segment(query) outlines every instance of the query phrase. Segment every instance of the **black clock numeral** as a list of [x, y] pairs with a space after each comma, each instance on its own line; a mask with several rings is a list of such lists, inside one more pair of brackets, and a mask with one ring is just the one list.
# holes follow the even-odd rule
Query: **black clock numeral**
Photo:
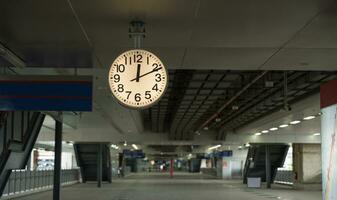
[[114, 77], [114, 82], [117, 83], [120, 81], [120, 75], [119, 74], [115, 74]]
[[119, 65], [117, 65], [117, 73], [121, 73], [125, 71], [125, 65], [121, 64]]
[[128, 56], [124, 55], [125, 63], [126, 66], [127, 64], [127, 57]]
[[161, 74], [158, 73], [154, 76], [156, 77], [155, 81], [158, 82], [159, 82], [163, 79], [161, 79]]
[[147, 63], [149, 66], [149, 57], [147, 55]]
[[132, 92], [130, 91], [126, 91], [124, 92], [128, 93], [127, 98], [128, 100]]
[[153, 90], [158, 91], [158, 86], [159, 85], [155, 84], [152, 89]]
[[145, 98], [147, 99], [151, 99], [151, 92], [150, 91], [146, 91], [145, 94]]
[[138, 63], [142, 63], [142, 60], [143, 56], [139, 54], [136, 56], [137, 58], [136, 62]]
[[152, 67], [153, 66], [154, 67], [153, 71], [154, 71], [158, 70], [159, 66], [157, 63], [153, 63]]
[[124, 90], [124, 85], [122, 84], [118, 84], [118, 88], [117, 91], [119, 92], [123, 92]]
[[141, 100], [141, 94], [140, 93], [136, 93], [135, 96], [135, 100], [136, 102], [140, 102]]

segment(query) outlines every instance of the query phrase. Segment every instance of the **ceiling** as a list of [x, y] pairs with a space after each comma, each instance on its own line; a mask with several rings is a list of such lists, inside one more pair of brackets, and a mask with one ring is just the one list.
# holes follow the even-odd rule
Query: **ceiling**
[[291, 71], [284, 72], [278, 71], [236, 71], [202, 70], [170, 70], [170, 80], [167, 92], [164, 96], [157, 104], [143, 112], [145, 127], [153, 132], [168, 132], [169, 139], [174, 140], [192, 140], [197, 132], [204, 129], [213, 129], [219, 132], [217, 136], [217, 140], [224, 140], [227, 133], [239, 128], [277, 110], [283, 109], [290, 110], [290, 103], [300, 100], [319, 91], [320, 84], [337, 77], [337, 72], [331, 72]]
[[[27, 69], [18, 69], [0, 57], [0, 67], [11, 67], [20, 74], [67, 74], [92, 75], [94, 79], [94, 112], [82, 114], [76, 131], [67, 131], [64, 137], [70, 140], [92, 140], [103, 141], [107, 139], [119, 142], [125, 140], [142, 141], [152, 145], [166, 141], [186, 141], [197, 140], [212, 143], [213, 140], [224, 141], [228, 132], [239, 132], [240, 128], [285, 107], [287, 103], [292, 104], [317, 92], [321, 83], [336, 77], [337, 49], [337, 4], [335, 0], [195, 0], [144, 0], [140, 1], [126, 0], [98, 0], [94, 1], [72, 0], [49, 1], [43, 0], [0, 0], [0, 43], [12, 51], [26, 63]], [[107, 82], [106, 74], [113, 60], [120, 53], [133, 47], [133, 42], [128, 36], [129, 24], [132, 20], [143, 20], [146, 24], [146, 37], [141, 47], [151, 51], [160, 57], [169, 70], [170, 83], [165, 96], [152, 108], [139, 112], [122, 107], [111, 96]], [[285, 70], [287, 74], [287, 91], [285, 87]]]
[[2, 0], [0, 8], [0, 42], [9, 48], [26, 62], [27, 66], [40, 67], [84, 67], [107, 68], [111, 65], [113, 59], [120, 53], [133, 47], [133, 42], [128, 36], [129, 23], [133, 20], [143, 20], [146, 24], [146, 37], [143, 44], [143, 48], [150, 50], [157, 54], [170, 69], [209, 69], [232, 70], [336, 70], [337, 54], [337, 26], [336, 1], [332, 0], [216, 0], [211, 1], [203, 0], [190, 1], [186, 0], [144, 0], [136, 2], [132, 0], [99, 0], [95, 1], [69, 0], [56, 1], [34, 0], [20, 1], [14, 0]]

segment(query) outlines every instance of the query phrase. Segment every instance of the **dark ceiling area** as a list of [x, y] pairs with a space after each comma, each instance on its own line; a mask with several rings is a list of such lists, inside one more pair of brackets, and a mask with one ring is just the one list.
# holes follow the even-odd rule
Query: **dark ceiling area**
[[337, 72], [303, 71], [235, 71], [213, 70], [169, 70], [170, 80], [165, 96], [154, 106], [148, 109], [143, 112], [145, 128], [154, 132], [168, 132], [170, 140], [192, 140], [194, 135], [201, 130], [214, 130], [218, 132], [216, 140], [225, 140], [226, 132], [233, 131], [245, 125], [274, 111], [283, 109], [286, 111], [292, 110], [290, 104], [316, 93], [323, 82], [333, 79], [337, 76]]

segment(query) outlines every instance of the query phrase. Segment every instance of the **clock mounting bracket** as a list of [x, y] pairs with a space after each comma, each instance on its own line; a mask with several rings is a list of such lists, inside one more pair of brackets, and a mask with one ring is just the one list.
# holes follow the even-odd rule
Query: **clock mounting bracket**
[[134, 20], [136, 21], [130, 21], [129, 34], [129, 38], [132, 38], [134, 43], [134, 48], [136, 49], [140, 49], [142, 45], [142, 42], [143, 40], [146, 36], [145, 22], [141, 21]]

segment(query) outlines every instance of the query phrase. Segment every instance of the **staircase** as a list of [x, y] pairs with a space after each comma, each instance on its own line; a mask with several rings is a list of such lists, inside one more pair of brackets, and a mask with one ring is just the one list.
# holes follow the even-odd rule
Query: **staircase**
[[262, 182], [266, 182], [266, 146], [268, 145], [270, 153], [271, 183], [273, 183], [276, 175], [277, 171], [278, 168], [283, 166], [288, 150], [289, 146], [285, 144], [252, 144], [251, 145], [248, 152], [244, 170], [244, 177], [243, 181], [245, 185], [247, 182], [247, 177], [260, 177]]
[[102, 181], [111, 182], [111, 170], [112, 170], [111, 166], [110, 149], [110, 145], [106, 143], [78, 143], [74, 144], [74, 149], [77, 161], [77, 163], [80, 168], [82, 177], [82, 180], [84, 183], [88, 181], [97, 181], [98, 160], [99, 150], [99, 145], [103, 144], [102, 159]]
[[1, 197], [9, 177], [11, 173], [12, 169], [24, 169], [26, 165], [43, 123], [45, 115], [39, 112], [22, 111], [4, 112], [1, 111], [0, 114], [0, 197]]

